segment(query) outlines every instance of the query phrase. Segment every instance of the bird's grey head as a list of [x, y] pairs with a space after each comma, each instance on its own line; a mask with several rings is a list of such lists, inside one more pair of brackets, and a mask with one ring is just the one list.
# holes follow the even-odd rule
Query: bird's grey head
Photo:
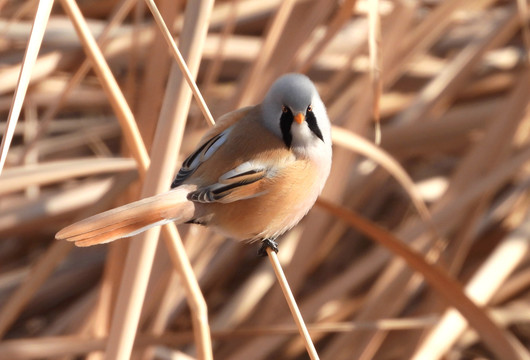
[[330, 146], [330, 126], [325, 107], [314, 85], [306, 75], [291, 73], [282, 76], [275, 81], [269, 90], [262, 104], [263, 120], [265, 127], [283, 139], [287, 147], [302, 149], [320, 143]]

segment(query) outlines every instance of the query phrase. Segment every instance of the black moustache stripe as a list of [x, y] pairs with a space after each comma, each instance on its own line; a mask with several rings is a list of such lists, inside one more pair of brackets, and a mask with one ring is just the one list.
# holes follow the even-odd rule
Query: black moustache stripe
[[280, 120], [280, 126], [284, 143], [289, 148], [291, 147], [292, 141], [291, 127], [294, 120], [294, 116], [290, 110], [285, 111], [287, 112], [282, 112], [282, 114]]
[[313, 112], [311, 111], [307, 111], [306, 116], [306, 121], [308, 124], [309, 128], [320, 140], [324, 141], [323, 136], [319, 127], [318, 126], [316, 118]]

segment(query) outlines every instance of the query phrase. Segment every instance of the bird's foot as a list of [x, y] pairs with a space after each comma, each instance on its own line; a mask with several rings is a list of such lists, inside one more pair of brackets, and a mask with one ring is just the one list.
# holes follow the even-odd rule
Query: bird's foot
[[261, 241], [261, 245], [258, 251], [258, 256], [263, 257], [264, 257], [268, 256], [267, 252], [267, 248], [271, 248], [277, 254], [279, 250], [278, 245], [273, 239], [264, 239]]

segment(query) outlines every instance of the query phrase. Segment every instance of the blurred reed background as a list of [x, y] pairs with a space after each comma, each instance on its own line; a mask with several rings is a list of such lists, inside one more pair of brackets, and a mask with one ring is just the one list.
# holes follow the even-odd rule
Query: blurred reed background
[[[258, 103], [272, 81], [285, 72], [304, 72], [316, 82], [334, 125], [334, 165], [322, 198], [352, 209], [425, 257], [430, 265], [420, 273], [412, 270], [400, 255], [386, 249], [317, 205], [301, 224], [280, 240], [280, 257], [321, 359], [530, 359], [530, 224], [528, 188], [530, 180], [530, 87], [528, 15], [526, 1], [394, 0], [390, 1], [274, 0], [187, 1], [157, 0], [158, 7], [196, 76], [198, 85], [214, 117], [241, 106]], [[122, 274], [131, 240], [82, 249], [54, 240], [54, 233], [72, 222], [157, 190], [157, 173], [167, 182], [208, 126], [197, 105], [189, 93], [175, 86], [181, 73], [146, 4], [140, 0], [77, 0], [82, 16], [99, 45], [119, 87], [111, 87], [101, 66], [94, 72], [95, 53], [73, 28], [72, 0], [62, 0], [55, 3], [48, 22], [35, 25], [47, 28], [0, 181], [0, 359], [101, 359], [120, 333], [113, 322], [121, 317], [140, 316], [132, 359], [188, 359], [197, 356], [190, 309], [166, 241], [157, 244], [146, 299], [137, 315], [117, 305], [121, 280], [138, 281], [138, 274]], [[178, 227], [207, 303], [214, 359], [308, 359], [268, 260], [256, 257], [257, 246], [235, 243], [196, 225]], [[1, 1], [0, 6], [0, 131], [5, 134], [6, 122], [39, 1]], [[450, 274], [479, 307], [465, 312], [465, 320], [449, 309], [450, 299], [458, 299], [453, 288], [433, 287], [423, 279], [438, 268]], [[152, 162], [138, 149], [126, 121], [134, 119]], [[382, 153], [370, 144], [375, 138], [374, 113], [381, 116]], [[173, 132], [160, 136], [155, 129], [165, 122]], [[494, 326], [470, 327], [484, 318], [493, 320]], [[151, 265], [140, 264], [137, 272], [147, 274]], [[413, 181], [408, 183], [398, 164]]]

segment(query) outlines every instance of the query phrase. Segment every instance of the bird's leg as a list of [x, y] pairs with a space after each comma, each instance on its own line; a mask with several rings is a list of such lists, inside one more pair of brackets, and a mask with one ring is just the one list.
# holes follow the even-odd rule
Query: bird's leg
[[267, 252], [267, 248], [271, 248], [277, 254], [279, 250], [278, 245], [275, 240], [275, 239], [266, 238], [261, 241], [261, 245], [259, 249], [258, 250], [258, 256], [262, 257], [266, 257], [268, 255]]

